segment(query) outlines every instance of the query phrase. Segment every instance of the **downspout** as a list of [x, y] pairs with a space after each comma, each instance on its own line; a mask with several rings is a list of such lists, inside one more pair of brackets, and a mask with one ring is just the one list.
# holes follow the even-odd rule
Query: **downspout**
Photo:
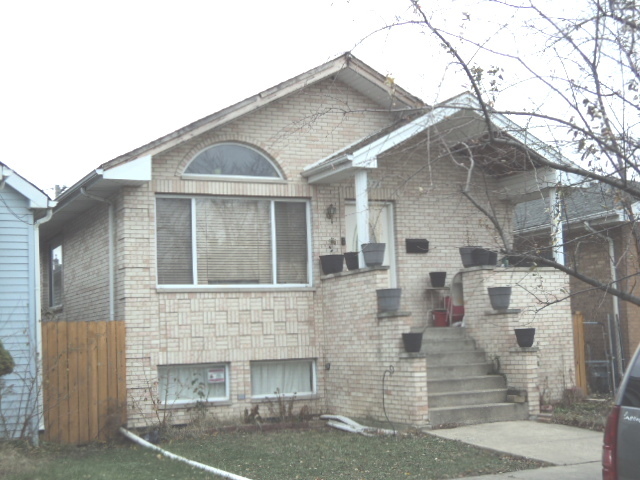
[[91, 199], [108, 204], [108, 259], [109, 281], [109, 321], [115, 321], [115, 247], [114, 243], [115, 215], [114, 206], [112, 202], [104, 198], [93, 195], [86, 192], [86, 188], [82, 187], [80, 190], [81, 194]]
[[[51, 220], [53, 213], [53, 207], [48, 207], [45, 216], [35, 221], [33, 230], [34, 238], [34, 252], [35, 262], [34, 266], [35, 272], [34, 276], [35, 286], [34, 308], [36, 317], [34, 330], [35, 332], [35, 352], [37, 369], [33, 373], [38, 385], [42, 385], [42, 359], [41, 355], [42, 349], [42, 342], [41, 287], [40, 249], [39, 226]], [[31, 419], [32, 442], [35, 447], [39, 446], [38, 433], [40, 428], [44, 429], [43, 419], [40, 415], [40, 410], [38, 407], [38, 415], [33, 415]], [[42, 389], [38, 387], [38, 397], [37, 401], [38, 405], [43, 405]]]
[[[613, 238], [602, 234], [594, 229], [588, 222], [584, 222], [587, 229], [598, 237], [602, 238], [608, 242], [608, 250], [610, 262], [611, 280], [612, 286], [617, 288], [618, 279], [617, 275], [615, 257], [615, 250]], [[616, 334], [615, 343], [618, 353], [617, 361], [619, 372], [623, 372], [622, 363], [622, 347], [620, 344], [620, 336]], [[616, 325], [620, 318], [620, 300], [617, 296], [613, 296], [613, 305], [614, 321]]]

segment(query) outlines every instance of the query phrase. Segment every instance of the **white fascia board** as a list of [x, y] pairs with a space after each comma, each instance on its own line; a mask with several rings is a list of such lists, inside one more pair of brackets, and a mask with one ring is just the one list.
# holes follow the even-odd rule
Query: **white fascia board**
[[350, 175], [353, 170], [353, 166], [349, 156], [340, 157], [341, 162], [333, 162], [329, 163], [323, 168], [317, 168], [312, 172], [302, 175], [305, 176], [310, 184], [323, 183], [331, 183], [335, 181], [338, 181]]
[[151, 181], [152, 171], [152, 155], [146, 155], [106, 170], [96, 170], [98, 174], [102, 173], [102, 177], [106, 180], [123, 180], [144, 182]]
[[53, 207], [56, 203], [49, 198], [46, 194], [37, 188], [18, 174], [14, 172], [6, 167], [3, 167], [1, 175], [5, 179], [5, 183], [29, 200], [29, 209], [44, 209]]
[[461, 108], [453, 107], [444, 107], [435, 109], [411, 122], [391, 132], [387, 135], [356, 151], [352, 156], [352, 162], [354, 167], [367, 168], [377, 168], [377, 157], [381, 154], [427, 129], [448, 117], [458, 112]]

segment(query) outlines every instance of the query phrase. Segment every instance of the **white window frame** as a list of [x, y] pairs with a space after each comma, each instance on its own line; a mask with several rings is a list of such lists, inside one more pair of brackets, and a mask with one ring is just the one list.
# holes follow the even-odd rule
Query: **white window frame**
[[[50, 243], [49, 248], [49, 259], [48, 263], [49, 279], [49, 307], [55, 309], [63, 306], [64, 290], [64, 251], [61, 239], [57, 239]], [[59, 284], [60, 292], [60, 299], [59, 303], [54, 303], [54, 285], [53, 258], [53, 251], [59, 248], [60, 249], [62, 260], [62, 268], [60, 274]]]
[[[199, 402], [208, 404], [221, 403], [225, 403], [230, 401], [230, 378], [229, 374], [230, 370], [228, 363], [208, 363], [204, 364], [183, 364], [157, 365], [158, 379], [158, 394], [161, 404], [167, 407], [171, 406], [188, 405], [194, 404]], [[211, 369], [224, 368], [225, 380], [225, 393], [224, 397], [191, 398], [182, 398], [167, 400], [166, 396], [164, 392], [166, 386], [162, 385], [161, 378], [161, 370], [166, 368], [169, 372], [173, 369], [179, 369], [181, 368], [194, 368]], [[191, 392], [191, 388], [186, 388]]]
[[[313, 273], [312, 248], [313, 244], [310, 200], [306, 199], [281, 197], [225, 196], [183, 195], [159, 194], [155, 198], [191, 199], [191, 221], [192, 275], [192, 284], [160, 284], [156, 274], [156, 287], [160, 290], [192, 290], [196, 289], [213, 290], [234, 290], [277, 289], [307, 288], [312, 286]], [[277, 260], [277, 247], [275, 239], [275, 202], [305, 203], [307, 246], [307, 282], [298, 284], [291, 283], [283, 284], [274, 283], [268, 284], [197, 284], [198, 271], [196, 203], [196, 198], [211, 197], [221, 199], [252, 199], [270, 202], [272, 248], [272, 258], [273, 280], [277, 280], [276, 270]], [[158, 271], [158, 253], [156, 249], [156, 271]], [[158, 244], [156, 225], [155, 237], [156, 245]]]
[[[250, 362], [250, 369], [252, 369], [254, 365], [261, 364], [275, 364], [303, 362], [311, 364], [311, 383], [312, 391], [304, 392], [280, 392], [279, 396], [287, 398], [295, 397], [297, 398], [315, 396], [317, 393], [317, 360], [313, 358], [305, 358], [303, 359], [292, 359], [270, 360], [258, 360]], [[252, 380], [251, 391], [251, 397], [254, 399], [272, 399], [276, 398], [276, 393], [260, 394], [253, 394], [253, 382]], [[253, 374], [250, 371], [250, 376]]]
[[[207, 180], [240, 181], [275, 183], [285, 183], [283, 173], [275, 161], [269, 158], [266, 154], [255, 148], [245, 144], [237, 142], [221, 142], [206, 147], [198, 151], [189, 162], [185, 168], [181, 177], [186, 180]], [[186, 173], [186, 171], [194, 160], [202, 153], [209, 149], [224, 145], [230, 145], [243, 147], [256, 152], [270, 164], [278, 175], [278, 177], [253, 176], [247, 175], [204, 174], [190, 173]]]

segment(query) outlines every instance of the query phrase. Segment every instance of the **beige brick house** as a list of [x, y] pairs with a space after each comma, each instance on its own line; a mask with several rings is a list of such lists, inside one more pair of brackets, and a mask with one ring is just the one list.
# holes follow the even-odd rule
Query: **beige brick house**
[[[486, 132], [474, 99], [466, 93], [432, 109], [354, 57], [347, 54], [106, 163], [60, 195], [55, 213], [41, 234], [43, 256], [61, 245], [64, 271], [58, 305], [45, 297], [50, 322], [123, 320], [126, 325], [126, 380], [128, 426], [142, 426], [168, 416], [176, 423], [185, 422], [197, 401], [220, 419], [238, 420], [258, 404], [264, 418], [275, 392], [295, 399], [295, 411], [306, 404], [314, 413], [327, 412], [362, 418], [368, 417], [421, 426], [526, 417], [538, 413], [539, 399], [555, 399], [574, 381], [570, 305], [561, 303], [539, 310], [539, 297], [559, 292], [568, 283], [563, 273], [542, 269], [533, 275], [526, 269], [495, 267], [463, 268], [458, 249], [467, 243], [496, 248], [494, 233], [478, 210], [462, 196], [460, 186], [470, 181], [472, 191], [489, 194], [494, 210], [510, 219], [514, 203], [542, 181], [545, 174], [528, 169], [522, 153], [527, 148], [536, 156], [544, 149], [505, 118], [496, 115], [494, 124], [521, 145], [503, 151], [473, 144]], [[375, 241], [387, 244], [383, 266], [362, 268], [324, 276], [318, 256], [360, 250], [360, 244]], [[452, 296], [465, 307], [464, 328], [431, 328], [431, 310], [442, 305], [442, 296]], [[488, 303], [487, 286], [513, 285], [512, 309], [496, 314]], [[401, 311], [379, 314], [375, 291], [392, 287], [402, 288]], [[521, 324], [538, 328], [534, 348], [518, 348], [511, 329]], [[401, 334], [425, 328], [422, 353], [405, 353]], [[447, 271], [447, 288], [430, 288], [429, 271]], [[528, 404], [508, 404], [507, 386], [528, 393]], [[459, 153], [462, 144], [475, 153], [476, 165], [472, 170]], [[429, 247], [416, 254], [408, 245], [426, 240]], [[478, 420], [469, 410], [498, 410]]]

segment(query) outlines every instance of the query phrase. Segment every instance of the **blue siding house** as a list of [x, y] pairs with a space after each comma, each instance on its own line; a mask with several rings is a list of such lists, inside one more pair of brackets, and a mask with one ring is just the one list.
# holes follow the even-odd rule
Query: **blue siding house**
[[15, 367], [13, 372], [0, 378], [0, 438], [30, 438], [37, 443], [37, 433], [41, 416], [39, 378], [40, 344], [40, 288], [38, 227], [50, 218], [52, 207], [56, 205], [45, 193], [0, 162], [0, 339], [15, 361]]

